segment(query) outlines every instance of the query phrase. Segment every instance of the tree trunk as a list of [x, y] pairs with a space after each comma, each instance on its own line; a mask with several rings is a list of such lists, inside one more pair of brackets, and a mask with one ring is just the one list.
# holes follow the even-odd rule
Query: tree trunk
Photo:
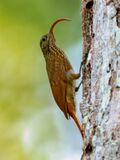
[[83, 0], [82, 9], [82, 14], [83, 46], [83, 60], [84, 64], [83, 69], [83, 100], [80, 107], [83, 119], [83, 125], [85, 129], [85, 133], [86, 135], [83, 150], [82, 160], [120, 160], [120, 0]]

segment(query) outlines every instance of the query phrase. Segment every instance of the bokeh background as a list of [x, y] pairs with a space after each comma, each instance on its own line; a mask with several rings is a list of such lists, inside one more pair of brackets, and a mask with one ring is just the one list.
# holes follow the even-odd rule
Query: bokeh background
[[[40, 38], [43, 34], [47, 33], [53, 21], [59, 18], [64, 17], [71, 19], [73, 21], [60, 23], [54, 31], [58, 46], [64, 50], [67, 54], [76, 71], [78, 71], [81, 57], [81, 31], [80, 0], [33, 0], [0, 0], [0, 160], [74, 160], [79, 159], [81, 151], [81, 137], [78, 130], [73, 121], [67, 121], [55, 103], [53, 99], [49, 84], [45, 66], [45, 62], [41, 51], [39, 45]], [[80, 96], [78, 96], [77, 101], [78, 105], [80, 102]]]

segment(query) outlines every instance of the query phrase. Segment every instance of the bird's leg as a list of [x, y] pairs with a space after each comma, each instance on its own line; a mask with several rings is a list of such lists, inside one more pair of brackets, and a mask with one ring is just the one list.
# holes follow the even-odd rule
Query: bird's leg
[[75, 87], [75, 92], [79, 92], [78, 91], [83, 81], [82, 79], [77, 87]]
[[79, 73], [74, 73], [74, 71], [72, 69], [66, 72], [66, 76], [68, 80], [78, 80], [76, 79], [80, 78], [81, 74], [81, 70], [82, 68], [83, 62], [81, 62], [80, 69], [79, 68]]
[[[81, 77], [81, 73], [83, 64], [83, 60], [80, 65], [79, 74], [78, 72], [79, 76], [80, 77]], [[75, 88], [75, 92], [77, 92], [79, 89], [83, 81], [81, 80], [78, 86]]]
[[80, 75], [78, 72], [77, 74], [75, 73], [74, 72], [72, 69], [68, 71], [67, 71], [65, 75], [66, 75], [68, 81], [71, 81], [72, 79], [72, 81], [77, 79], [81, 76]]
[[[76, 80], [81, 77], [81, 73], [83, 64], [83, 60], [80, 65], [79, 73], [74, 73], [74, 71], [72, 69], [66, 72], [65, 74], [67, 78], [68, 81], [72, 80]], [[82, 83], [82, 79], [77, 87], [75, 87], [75, 91], [76, 93], [79, 89]]]
[[79, 72], [79, 73], [81, 77], [81, 72], [83, 64], [83, 60], [80, 65]]

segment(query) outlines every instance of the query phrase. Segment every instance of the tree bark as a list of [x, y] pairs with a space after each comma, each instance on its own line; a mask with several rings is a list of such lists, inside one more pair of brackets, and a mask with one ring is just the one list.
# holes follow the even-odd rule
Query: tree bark
[[82, 19], [83, 41], [83, 60], [84, 64], [83, 69], [83, 100], [80, 106], [83, 119], [83, 124], [85, 131], [86, 136], [84, 141], [83, 154], [81, 158], [83, 160], [120, 160], [120, 0], [83, 0], [82, 9]]

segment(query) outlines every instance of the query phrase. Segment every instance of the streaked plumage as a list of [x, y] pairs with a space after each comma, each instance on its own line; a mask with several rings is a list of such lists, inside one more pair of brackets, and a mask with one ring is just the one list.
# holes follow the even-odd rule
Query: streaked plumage
[[73, 118], [79, 129], [83, 137], [84, 137], [83, 131], [80, 123], [77, 118], [75, 114], [75, 98], [74, 100], [75, 94], [75, 80], [79, 78], [79, 74], [75, 74], [73, 70], [72, 66], [66, 56], [64, 52], [56, 46], [55, 41], [55, 39], [53, 33], [53, 29], [58, 22], [65, 20], [68, 20], [66, 19], [58, 19], [58, 20], [54, 22], [50, 29], [49, 33], [41, 37], [40, 46], [42, 50], [46, 63], [46, 67], [50, 84], [54, 99], [59, 107], [63, 112], [66, 118], [69, 119], [70, 115]]

